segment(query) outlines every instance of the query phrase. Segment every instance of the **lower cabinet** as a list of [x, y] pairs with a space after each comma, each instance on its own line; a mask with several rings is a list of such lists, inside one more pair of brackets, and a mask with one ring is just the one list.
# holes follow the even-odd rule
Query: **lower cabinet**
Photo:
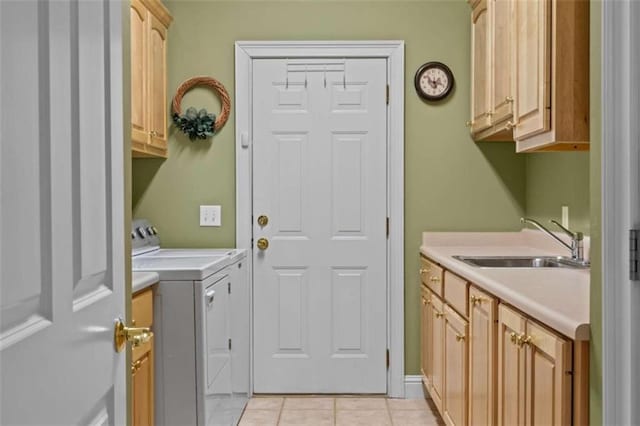
[[[503, 426], [522, 425], [588, 425], [588, 342], [574, 342], [549, 329], [452, 273], [441, 268], [437, 274], [444, 279], [434, 291], [429, 273], [422, 271], [421, 302], [421, 366], [425, 388], [447, 425], [499, 425]], [[424, 262], [433, 272], [435, 264], [431, 261]]]
[[541, 326], [504, 305], [499, 306], [499, 325], [501, 332], [498, 366], [501, 379], [498, 387], [499, 425], [523, 424], [528, 425], [565, 425], [571, 423], [572, 411], [571, 379], [572, 375], [572, 343]]
[[467, 336], [468, 328], [468, 322], [445, 304], [444, 349], [444, 384], [444, 402], [443, 417], [446, 425], [468, 425], [467, 419], [468, 396], [468, 364], [467, 360], [468, 350]]
[[[152, 336], [150, 341], [132, 349], [132, 361], [131, 365], [132, 385], [132, 414], [134, 426], [154, 426], [154, 337]], [[152, 327], [153, 317], [153, 290], [149, 288], [134, 295], [132, 299], [132, 326], [137, 327]]]
[[497, 381], [496, 360], [497, 316], [497, 300], [471, 285], [468, 302], [470, 330], [469, 335], [469, 425], [491, 426], [496, 424], [496, 391]]

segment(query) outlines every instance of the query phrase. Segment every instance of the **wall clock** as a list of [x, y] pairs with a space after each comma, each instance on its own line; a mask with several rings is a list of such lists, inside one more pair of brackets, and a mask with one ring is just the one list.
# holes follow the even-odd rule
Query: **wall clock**
[[414, 80], [414, 84], [418, 95], [422, 98], [428, 101], [437, 101], [446, 98], [452, 91], [454, 84], [454, 77], [452, 71], [444, 64], [436, 61], [423, 64], [417, 71]]

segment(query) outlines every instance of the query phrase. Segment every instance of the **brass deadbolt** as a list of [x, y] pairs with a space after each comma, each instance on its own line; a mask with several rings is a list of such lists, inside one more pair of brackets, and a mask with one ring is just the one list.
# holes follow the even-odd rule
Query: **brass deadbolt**
[[265, 215], [260, 215], [257, 219], [257, 223], [262, 227], [266, 226], [268, 224], [269, 220], [267, 216]]

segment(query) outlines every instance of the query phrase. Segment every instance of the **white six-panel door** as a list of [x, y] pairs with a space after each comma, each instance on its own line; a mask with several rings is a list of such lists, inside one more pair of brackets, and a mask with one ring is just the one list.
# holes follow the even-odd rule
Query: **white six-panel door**
[[[386, 102], [387, 64], [385, 59], [309, 60], [259, 59], [253, 61], [253, 239], [266, 238], [270, 244], [266, 250], [254, 249], [254, 391], [258, 393], [386, 393], [387, 290], [386, 249], [387, 183]], [[270, 220], [265, 227], [256, 222], [261, 214]]]
[[114, 317], [124, 316], [124, 269], [122, 99], [121, 3], [105, 1], [4, 1], [0, 2], [0, 387], [0, 424], [61, 425], [84, 424], [125, 424], [125, 353], [116, 354], [113, 345]]

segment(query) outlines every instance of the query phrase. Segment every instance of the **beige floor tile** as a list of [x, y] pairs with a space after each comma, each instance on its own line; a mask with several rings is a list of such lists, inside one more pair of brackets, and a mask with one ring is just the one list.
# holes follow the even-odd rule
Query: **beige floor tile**
[[280, 414], [279, 410], [258, 410], [256, 409], [252, 410], [246, 409], [244, 413], [238, 426], [276, 426], [278, 422], [279, 414]]
[[430, 408], [425, 399], [388, 399], [387, 402], [390, 410], [425, 410], [430, 411]]
[[279, 425], [282, 426], [334, 426], [334, 410], [316, 410], [294, 409], [292, 410], [283, 410], [280, 417]]
[[425, 410], [391, 410], [391, 416], [394, 426], [435, 426], [439, 425], [439, 419], [432, 413]]
[[386, 410], [337, 410], [336, 415], [336, 426], [391, 426], [391, 420], [388, 411]]
[[286, 397], [284, 404], [284, 410], [334, 410], [334, 398], [318, 397]]
[[280, 410], [283, 404], [284, 398], [280, 397], [259, 397], [255, 398], [251, 398], [247, 405], [247, 409], [252, 409], [275, 410]]
[[361, 398], [353, 397], [355, 398], [346, 397], [344, 398], [336, 398], [336, 410], [387, 410], [385, 398], [378, 398], [374, 397], [368, 398]]

